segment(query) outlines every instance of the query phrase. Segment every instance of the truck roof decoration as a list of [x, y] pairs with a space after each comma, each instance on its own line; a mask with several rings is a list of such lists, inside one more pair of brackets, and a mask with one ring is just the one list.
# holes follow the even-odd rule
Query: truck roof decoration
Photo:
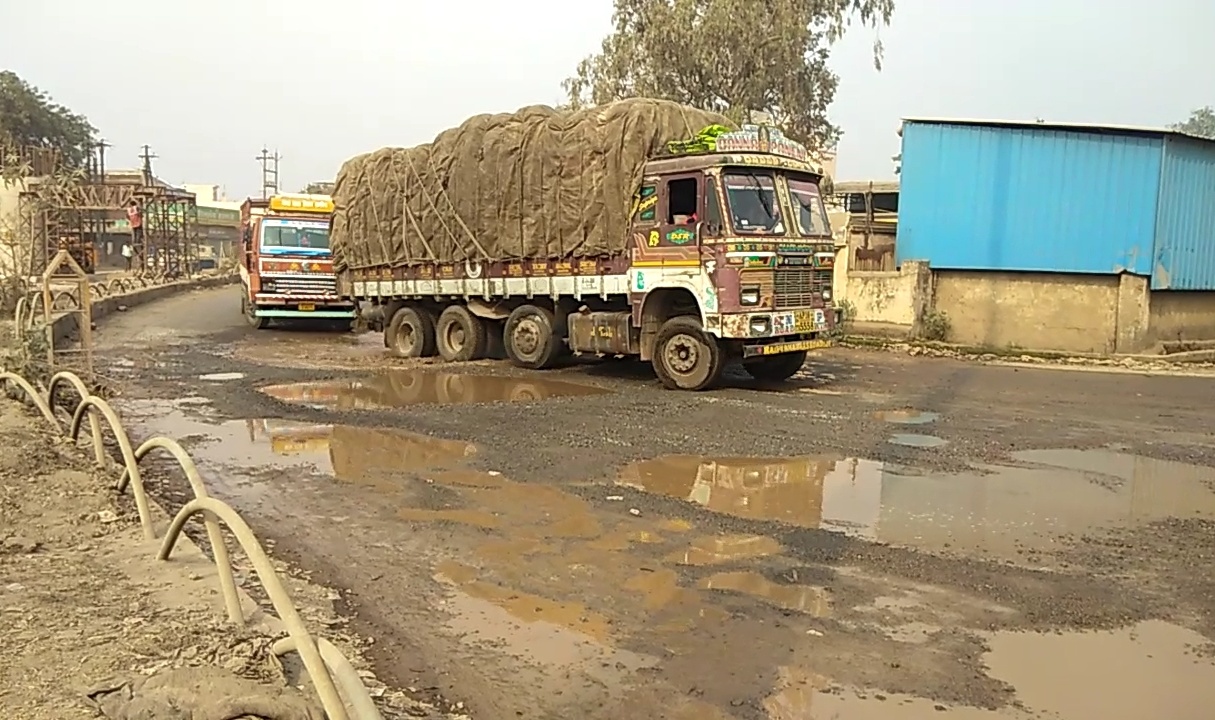
[[667, 149], [670, 153], [680, 155], [719, 152], [720, 153], [741, 152], [770, 154], [788, 158], [804, 163], [809, 162], [809, 154], [805, 146], [784, 136], [778, 128], [768, 125], [745, 124], [738, 130], [732, 131], [720, 125], [707, 126], [694, 137], [688, 140], [668, 142]]
[[330, 213], [334, 212], [334, 203], [331, 197], [326, 195], [286, 194], [281, 194], [270, 197], [268, 206], [271, 211], [278, 212]]

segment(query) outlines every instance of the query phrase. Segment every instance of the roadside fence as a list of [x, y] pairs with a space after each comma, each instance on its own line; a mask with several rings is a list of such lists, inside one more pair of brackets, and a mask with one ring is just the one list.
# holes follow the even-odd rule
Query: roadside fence
[[[91, 393], [80, 376], [64, 370], [53, 375], [43, 394], [26, 378], [14, 372], [0, 370], [0, 383], [11, 393], [14, 385], [27, 402], [32, 404], [57, 434], [77, 440], [87, 420], [96, 464], [104, 469], [116, 465], [106, 453], [103, 421], [121, 453], [121, 474], [114, 485], [119, 494], [130, 488], [136, 504], [143, 535], [150, 542], [158, 539], [140, 468], [140, 463], [155, 451], [173, 458], [188, 481], [195, 497], [177, 512], [160, 541], [156, 560], [168, 562], [189, 519], [201, 516], [210, 544], [228, 619], [234, 625], [243, 626], [246, 621], [221, 525], [227, 528], [250, 562], [278, 617], [269, 616], [273, 624], [281, 625], [287, 634], [272, 646], [279, 657], [294, 651], [299, 655], [329, 720], [383, 720], [368, 691], [352, 664], [334, 644], [314, 636], [307, 630], [276, 569], [249, 526], [231, 506], [210, 496], [192, 458], [176, 440], [162, 436], [152, 437], [135, 448], [117, 413], [106, 400]], [[79, 398], [69, 420], [56, 416], [57, 402], [73, 395]]]

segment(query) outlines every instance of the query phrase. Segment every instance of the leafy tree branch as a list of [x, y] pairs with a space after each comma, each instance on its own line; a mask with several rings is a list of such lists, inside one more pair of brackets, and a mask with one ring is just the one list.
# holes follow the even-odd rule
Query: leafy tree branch
[[[894, 11], [894, 0], [615, 0], [614, 30], [603, 40], [599, 51], [578, 63], [574, 75], [562, 83], [573, 109], [638, 96], [667, 99], [718, 112], [743, 122], [758, 111], [771, 116], [790, 136], [815, 148], [829, 148], [838, 140], [839, 130], [826, 116], [839, 82], [828, 65], [830, 47], [854, 22], [878, 30], [889, 23]], [[874, 66], [881, 67], [882, 49], [879, 39], [874, 45]]]

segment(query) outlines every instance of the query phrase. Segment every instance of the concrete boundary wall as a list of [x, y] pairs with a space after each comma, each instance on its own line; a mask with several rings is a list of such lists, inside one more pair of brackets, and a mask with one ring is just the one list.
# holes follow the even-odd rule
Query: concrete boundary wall
[[1164, 343], [1182, 344], [1215, 341], [1215, 291], [1151, 291], [1149, 277], [1135, 274], [1084, 274], [943, 270], [933, 270], [923, 261], [908, 261], [892, 272], [850, 271], [846, 248], [837, 257], [835, 298], [852, 311], [853, 333], [904, 338], [922, 338], [930, 318], [934, 329], [947, 328], [946, 336], [930, 338], [968, 346], [1082, 354], [1117, 355], [1159, 352]]

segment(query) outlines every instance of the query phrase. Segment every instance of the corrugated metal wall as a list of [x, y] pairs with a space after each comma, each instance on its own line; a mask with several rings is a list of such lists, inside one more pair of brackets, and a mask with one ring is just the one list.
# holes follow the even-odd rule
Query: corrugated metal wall
[[1158, 137], [1112, 135], [1045, 128], [1015, 128], [908, 121], [903, 128], [900, 212], [896, 259], [927, 259], [933, 268], [1088, 273], [1151, 272], [1163, 141]]
[[1205, 142], [1170, 136], [1165, 139], [1159, 208], [1157, 218], [1155, 251], [1151, 285], [1153, 290], [1215, 290], [1215, 142]]

